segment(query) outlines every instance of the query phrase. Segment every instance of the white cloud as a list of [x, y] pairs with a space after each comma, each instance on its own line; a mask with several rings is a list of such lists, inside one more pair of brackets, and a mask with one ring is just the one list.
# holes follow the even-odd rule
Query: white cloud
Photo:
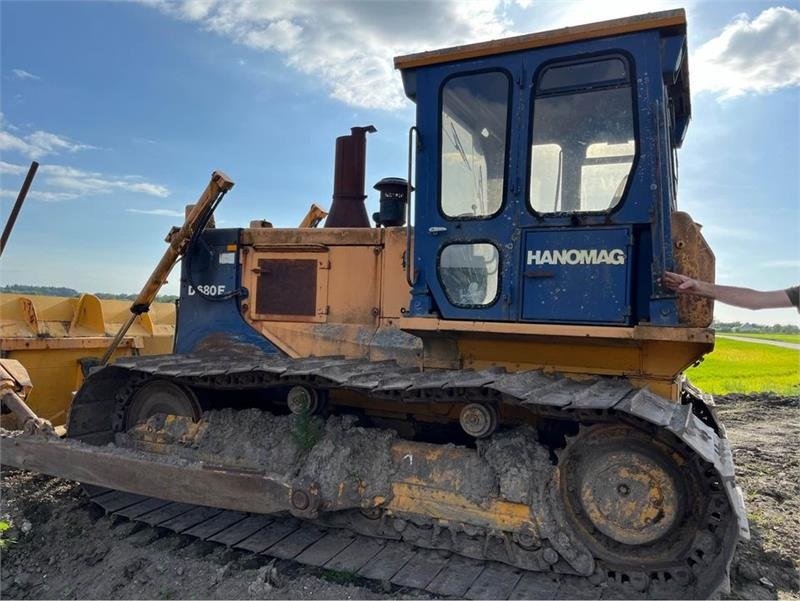
[[11, 164], [4, 161], [0, 161], [0, 174], [13, 175], [23, 175], [27, 172], [29, 168], [22, 165]]
[[524, 9], [529, 9], [515, 25], [526, 33], [585, 24], [646, 13], [683, 8], [690, 13], [695, 0], [649, 0], [645, 3], [640, 0], [615, 0], [611, 3], [594, 0], [553, 0], [534, 2], [530, 0], [516, 0], [517, 4]]
[[[59, 202], [76, 198], [80, 195], [75, 193], [52, 191], [30, 190], [27, 196], [27, 199], [45, 202]], [[17, 199], [18, 191], [1, 189], [0, 192], [0, 197]]]
[[702, 44], [690, 57], [693, 90], [712, 92], [724, 99], [737, 97], [749, 93], [769, 93], [782, 88], [800, 85], [800, 11], [784, 7], [772, 7], [763, 11], [753, 20], [744, 14], [738, 16], [716, 37]]
[[[30, 197], [48, 201], [68, 200], [82, 196], [90, 196], [105, 195], [118, 191], [132, 192], [162, 198], [169, 196], [170, 192], [168, 188], [162, 185], [145, 181], [140, 181], [138, 176], [115, 177], [96, 172], [87, 171], [64, 165], [42, 165], [37, 172], [41, 174], [42, 185], [48, 189], [44, 191], [38, 190], [31, 190]], [[0, 161], [0, 173], [11, 175], [21, 175], [27, 172], [26, 166]]]
[[5, 118], [4, 114], [0, 110], [0, 130], [4, 130], [17, 131], [18, 129], [17, 127], [9, 123]]
[[132, 213], [152, 215], [162, 216], [177, 217], [184, 217], [185, 215], [183, 211], [159, 208], [155, 209], [143, 209], [129, 208], [125, 211]]
[[22, 69], [12, 69], [12, 72], [16, 78], [26, 80], [24, 79], [33, 80], [40, 80], [40, 77], [32, 73]]
[[791, 268], [800, 269], [800, 260], [796, 259], [791, 259], [787, 260], [773, 260], [765, 262], [761, 264], [762, 267], [771, 268]]
[[[97, 148], [87, 144], [75, 142], [64, 136], [39, 130], [25, 136], [18, 136], [4, 130], [0, 134], [0, 150], [8, 152], [16, 152], [31, 159], [38, 159], [44, 156], [59, 154], [64, 151], [72, 153], [83, 150]], [[4, 128], [11, 129], [7, 124], [3, 123]]]
[[470, 2], [455, 0], [416, 0], [412, 2], [367, 2], [355, 0], [343, 0], [320, 3], [316, 0], [300, 0], [293, 2], [282, 0], [178, 0], [173, 2], [148, 3], [175, 17], [199, 23], [205, 28], [253, 49], [280, 53], [288, 66], [320, 79], [334, 98], [354, 106], [392, 110], [406, 106], [398, 73], [393, 70], [392, 58], [397, 55], [451, 45], [487, 40], [511, 34], [510, 24], [503, 15], [504, 0], [474, 0]]

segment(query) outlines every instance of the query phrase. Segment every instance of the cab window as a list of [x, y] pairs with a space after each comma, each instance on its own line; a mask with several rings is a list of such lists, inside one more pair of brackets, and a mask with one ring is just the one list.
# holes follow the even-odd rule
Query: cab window
[[439, 277], [449, 301], [455, 306], [464, 307], [476, 307], [487, 306], [493, 303], [497, 297], [499, 281], [498, 277], [499, 251], [493, 244], [485, 242], [477, 243], [456, 243], [445, 246], [440, 254], [438, 264]]
[[607, 212], [621, 202], [634, 161], [636, 152], [631, 77], [627, 62], [621, 56], [547, 67], [538, 78], [534, 93], [529, 180], [529, 206], [538, 213], [552, 213]]
[[503, 204], [507, 138], [507, 122], [510, 79], [504, 72], [486, 72], [450, 78], [442, 88], [441, 108], [441, 172], [440, 209], [447, 218], [483, 218], [491, 216], [498, 212]]

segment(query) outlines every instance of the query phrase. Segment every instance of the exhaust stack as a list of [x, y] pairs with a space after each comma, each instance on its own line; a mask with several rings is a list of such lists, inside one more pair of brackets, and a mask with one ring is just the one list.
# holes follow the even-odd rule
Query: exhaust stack
[[352, 127], [350, 135], [341, 136], [336, 139], [334, 185], [331, 209], [324, 226], [328, 228], [335, 227], [342, 228], [371, 227], [365, 205], [366, 196], [365, 191], [366, 134], [378, 131], [373, 125], [363, 127]]

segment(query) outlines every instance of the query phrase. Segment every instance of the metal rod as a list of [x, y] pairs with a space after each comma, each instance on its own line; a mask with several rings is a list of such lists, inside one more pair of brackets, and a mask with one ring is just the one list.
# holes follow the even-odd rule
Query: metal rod
[[419, 132], [415, 125], [409, 129], [408, 146], [407, 197], [407, 204], [406, 209], [407, 213], [406, 224], [406, 280], [409, 286], [413, 288], [415, 284], [416, 277], [413, 264], [411, 236], [412, 224], [412, 204], [411, 193], [415, 188], [412, 182], [412, 172], [414, 152], [414, 136], [416, 132], [417, 144], [417, 148], [419, 145]]
[[109, 346], [106, 350], [100, 361], [100, 365], [106, 365], [113, 354], [119, 346], [127, 332], [130, 328], [135, 320], [139, 315], [135, 313], [131, 313], [130, 317], [117, 333]]
[[0, 256], [1, 256], [15, 224], [17, 217], [31, 185], [39, 166], [39, 162], [32, 161], [31, 165], [10, 214], [7, 222], [2, 233], [2, 237], [0, 240]]
[[55, 433], [53, 426], [49, 421], [39, 417], [33, 411], [15, 391], [10, 389], [4, 389], [0, 391], [0, 403], [13, 413], [18, 419], [18, 423], [23, 431], [30, 434], [36, 433], [41, 434], [54, 435]]
[[170, 272], [179, 258], [184, 254], [197, 227], [202, 227], [201, 222], [206, 215], [215, 207], [219, 198], [234, 186], [234, 182], [221, 172], [216, 171], [211, 175], [211, 180], [199, 199], [193, 206], [181, 228], [169, 237], [169, 245], [161, 259], [130, 308], [131, 316], [117, 333], [100, 361], [101, 366], [107, 363], [122, 341], [125, 335], [138, 316], [147, 312]]

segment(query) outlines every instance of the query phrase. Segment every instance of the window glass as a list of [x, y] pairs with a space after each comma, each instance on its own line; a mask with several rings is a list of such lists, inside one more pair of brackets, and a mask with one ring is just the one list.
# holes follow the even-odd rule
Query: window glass
[[[592, 77], [577, 78], [574, 73], [584, 73], [575, 65], [549, 68], [540, 78], [534, 101], [529, 202], [534, 211], [545, 213], [562, 212], [570, 213], [607, 211], [620, 202], [632, 167], [636, 150], [631, 86], [629, 80], [620, 81], [619, 76], [629, 77], [625, 63], [617, 58], [589, 63], [586, 71], [593, 73]], [[573, 75], [558, 75], [558, 93], [546, 93], [540, 84], [553, 80], [549, 73], [567, 68]], [[564, 81], [571, 81], [576, 85], [592, 84], [578, 89], [564, 90]], [[600, 75], [611, 77], [611, 82], [598, 79]], [[605, 65], [599, 70], [596, 65]]]
[[599, 61], [588, 62], [549, 68], [543, 74], [538, 86], [539, 91], [544, 91], [567, 87], [578, 87], [600, 82], [607, 82], [617, 80], [627, 80], [628, 76], [625, 63], [620, 58], [613, 58]]
[[553, 212], [558, 211], [561, 203], [561, 196], [560, 183], [563, 157], [561, 147], [557, 144], [541, 144], [532, 146], [532, 162], [538, 166], [533, 170], [531, 180], [531, 198], [536, 198], [542, 209], [536, 209], [545, 212]]
[[491, 72], [457, 77], [449, 80], [442, 90], [441, 140], [441, 209], [447, 217], [484, 217], [494, 214], [501, 208], [503, 198], [507, 128], [508, 95], [509, 79], [504, 73]]
[[634, 157], [635, 148], [634, 141], [630, 139], [627, 143], [617, 144], [597, 143], [589, 146], [586, 151], [587, 159], [582, 168], [581, 179], [581, 209], [587, 211], [602, 211], [618, 203], [626, 186], [628, 174]]
[[472, 244], [452, 244], [445, 247], [439, 256], [439, 277], [449, 300], [453, 305], [467, 307], [490, 305], [496, 298], [498, 290], [499, 251], [492, 243], [474, 243]]

